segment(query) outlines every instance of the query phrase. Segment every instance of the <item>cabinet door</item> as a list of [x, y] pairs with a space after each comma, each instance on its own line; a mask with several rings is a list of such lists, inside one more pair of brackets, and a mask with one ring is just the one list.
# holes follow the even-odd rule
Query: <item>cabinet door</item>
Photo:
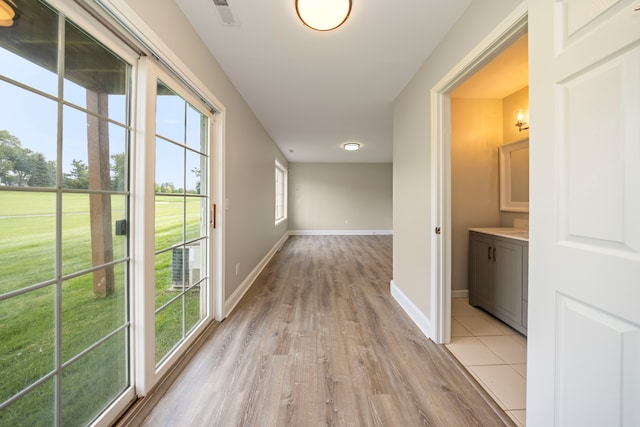
[[491, 301], [492, 294], [491, 289], [492, 271], [493, 267], [492, 260], [492, 240], [471, 232], [470, 235], [469, 284], [469, 301], [470, 305], [482, 307], [489, 310], [492, 306]]
[[500, 240], [494, 240], [493, 243], [495, 250], [493, 258], [494, 266], [493, 289], [493, 309], [498, 317], [505, 318], [514, 322], [520, 326], [522, 322], [522, 276], [523, 272], [522, 255], [523, 246], [516, 244], [510, 243]]

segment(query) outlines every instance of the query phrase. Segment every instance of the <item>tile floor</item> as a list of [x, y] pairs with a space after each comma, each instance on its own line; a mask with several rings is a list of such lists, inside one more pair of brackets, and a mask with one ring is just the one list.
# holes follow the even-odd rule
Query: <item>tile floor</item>
[[525, 427], [526, 410], [526, 350], [527, 338], [482, 310], [469, 306], [467, 298], [452, 298], [452, 324], [451, 343], [446, 346], [456, 358], [460, 361], [517, 425]]

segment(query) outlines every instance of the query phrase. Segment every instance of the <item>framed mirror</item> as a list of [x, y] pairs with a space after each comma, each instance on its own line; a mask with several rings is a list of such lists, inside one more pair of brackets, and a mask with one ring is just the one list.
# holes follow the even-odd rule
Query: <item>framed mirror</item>
[[499, 171], [500, 193], [500, 210], [511, 212], [529, 212], [529, 140], [525, 139], [516, 142], [503, 145], [499, 147]]

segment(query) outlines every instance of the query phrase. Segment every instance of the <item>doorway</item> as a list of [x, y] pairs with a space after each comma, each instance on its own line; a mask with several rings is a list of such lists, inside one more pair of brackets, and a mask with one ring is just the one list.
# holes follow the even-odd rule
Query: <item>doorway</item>
[[[524, 134], [512, 123], [513, 103], [525, 103], [522, 107], [528, 114], [528, 81], [521, 83], [510, 81], [513, 71], [505, 77], [499, 74], [510, 60], [505, 58], [509, 51], [519, 51], [524, 45], [526, 58], [527, 10], [524, 6], [508, 18], [473, 51], [432, 89], [432, 185], [433, 227], [442, 227], [442, 238], [433, 240], [432, 261], [436, 269], [432, 284], [432, 311], [435, 321], [434, 333], [437, 343], [449, 344], [453, 336], [468, 335], [467, 342], [476, 341], [487, 352], [483, 355], [492, 358], [487, 369], [472, 369], [468, 360], [460, 360], [482, 385], [489, 382], [481, 380], [486, 371], [508, 371], [521, 382], [517, 387], [522, 390], [522, 398], [517, 402], [505, 402], [495, 390], [487, 390], [501, 405], [516, 423], [524, 424], [524, 394], [526, 386], [526, 365], [507, 356], [500, 359], [491, 345], [501, 346], [511, 341], [519, 355], [526, 362], [526, 339], [483, 311], [470, 306], [466, 301], [469, 227], [511, 227], [515, 219], [523, 220], [522, 215], [498, 211], [499, 197], [497, 149], [500, 145], [528, 137], [528, 131]], [[482, 337], [484, 332], [462, 326], [457, 316], [469, 316], [464, 321], [468, 321], [473, 317], [494, 331], [486, 333], [490, 338]], [[475, 350], [462, 346], [450, 350], [455, 356], [474, 357]], [[465, 133], [466, 146], [455, 146], [456, 131]]]

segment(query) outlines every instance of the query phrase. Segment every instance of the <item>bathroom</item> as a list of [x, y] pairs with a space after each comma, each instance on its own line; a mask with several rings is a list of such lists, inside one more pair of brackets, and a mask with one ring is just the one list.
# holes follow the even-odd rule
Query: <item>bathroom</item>
[[[529, 131], [528, 110], [527, 36], [524, 35], [454, 90], [451, 94], [451, 290], [452, 301], [451, 342], [447, 347], [518, 425], [525, 425], [526, 351], [526, 294], [522, 309], [525, 327], [512, 328], [484, 311], [468, 305], [470, 282], [469, 273], [470, 229], [503, 228], [518, 228], [518, 242], [528, 246], [528, 223], [528, 144]], [[521, 189], [505, 192], [507, 182], [514, 183], [505, 174], [510, 168], [505, 159], [510, 159], [509, 147], [527, 146], [517, 151], [527, 157], [517, 166], [513, 166], [512, 175], [519, 176], [524, 183]], [[504, 154], [500, 163], [500, 146]]]

